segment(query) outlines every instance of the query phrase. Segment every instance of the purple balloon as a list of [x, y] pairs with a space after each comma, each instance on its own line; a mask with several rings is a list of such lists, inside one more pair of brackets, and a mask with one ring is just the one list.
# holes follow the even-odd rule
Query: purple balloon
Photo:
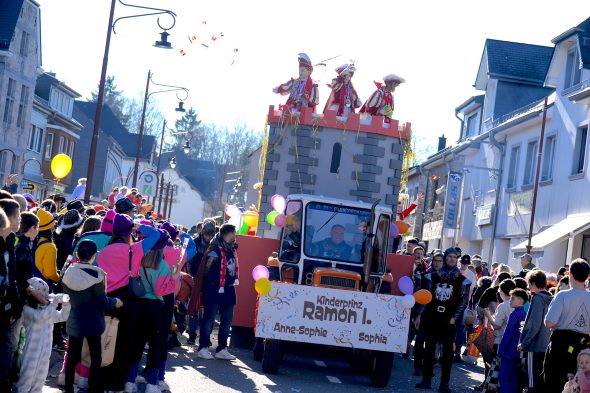
[[255, 282], [256, 281], [261, 278], [265, 278], [268, 279], [269, 277], [269, 271], [267, 267], [262, 265], [258, 265], [253, 268], [252, 275], [252, 276]]
[[404, 276], [399, 279], [398, 283], [398, 287], [401, 292], [405, 295], [412, 295], [413, 293], [414, 286], [413, 282], [411, 278], [407, 276]]
[[391, 238], [396, 238], [399, 234], [399, 229], [395, 223], [396, 222], [392, 222], [390, 226], [390, 230], [389, 235]]

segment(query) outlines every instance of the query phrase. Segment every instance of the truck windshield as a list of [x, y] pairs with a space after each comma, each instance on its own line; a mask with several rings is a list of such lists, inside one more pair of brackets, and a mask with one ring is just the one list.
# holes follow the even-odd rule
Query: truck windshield
[[371, 217], [370, 209], [362, 209], [338, 206], [317, 202], [307, 204], [304, 237], [305, 254], [309, 257], [327, 259], [351, 263], [363, 264], [364, 250], [363, 244], [366, 237], [367, 227]]

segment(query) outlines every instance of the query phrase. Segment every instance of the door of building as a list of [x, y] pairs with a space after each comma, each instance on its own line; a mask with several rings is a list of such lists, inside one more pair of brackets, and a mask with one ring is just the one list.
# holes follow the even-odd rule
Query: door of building
[[[584, 259], [590, 260], [590, 235], [583, 235], [582, 246], [581, 257], [586, 258]], [[568, 263], [570, 262], [569, 260]]]

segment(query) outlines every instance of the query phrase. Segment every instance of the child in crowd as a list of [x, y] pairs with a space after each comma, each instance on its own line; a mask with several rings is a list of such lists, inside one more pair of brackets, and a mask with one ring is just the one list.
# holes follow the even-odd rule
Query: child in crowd
[[578, 360], [578, 365], [579, 369], [575, 377], [575, 380], [579, 386], [579, 393], [590, 393], [590, 349], [585, 349], [580, 352], [577, 358]]
[[[50, 302], [48, 283], [37, 277], [33, 277], [28, 280], [30, 293], [23, 311], [23, 321], [26, 332], [26, 343], [24, 347], [20, 377], [16, 388], [18, 393], [37, 393], [42, 391], [48, 371], [52, 347], [53, 324], [67, 321], [71, 307], [66, 296], [61, 294], [55, 295]], [[61, 311], [56, 310], [61, 303]]]
[[106, 297], [105, 278], [105, 271], [93, 265], [97, 250], [96, 244], [90, 240], [81, 240], [78, 245], [76, 256], [79, 262], [66, 270], [63, 279], [64, 292], [71, 296], [72, 306], [72, 312], [67, 321], [66, 328], [69, 338], [65, 375], [65, 393], [74, 393], [74, 379], [75, 367], [80, 362], [84, 339], [88, 342], [91, 360], [90, 371], [88, 383], [90, 393], [102, 391], [100, 387], [100, 374], [102, 359], [101, 336], [105, 329], [105, 316], [104, 312], [114, 307], [121, 307], [123, 303], [119, 299]]
[[500, 363], [499, 380], [502, 393], [516, 393], [519, 391], [520, 355], [517, 348], [519, 341], [521, 324], [525, 321], [526, 315], [524, 308], [524, 304], [530, 300], [527, 291], [519, 288], [513, 290], [510, 294], [510, 306], [514, 309], [510, 316], [503, 336], [499, 346], [497, 356]]

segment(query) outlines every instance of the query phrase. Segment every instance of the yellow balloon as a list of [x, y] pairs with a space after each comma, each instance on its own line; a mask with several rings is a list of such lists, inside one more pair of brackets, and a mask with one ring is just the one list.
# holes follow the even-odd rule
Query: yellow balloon
[[252, 227], [256, 227], [258, 224], [258, 215], [259, 214], [254, 211], [247, 211], [242, 214], [243, 221], [249, 228]]
[[255, 283], [255, 289], [257, 293], [261, 295], [265, 295], [269, 293], [271, 289], [272, 285], [268, 278], [259, 278]]
[[51, 170], [53, 174], [57, 179], [61, 179], [67, 176], [71, 170], [72, 166], [72, 162], [71, 158], [67, 155], [62, 153], [57, 155], [52, 159], [51, 164]]

